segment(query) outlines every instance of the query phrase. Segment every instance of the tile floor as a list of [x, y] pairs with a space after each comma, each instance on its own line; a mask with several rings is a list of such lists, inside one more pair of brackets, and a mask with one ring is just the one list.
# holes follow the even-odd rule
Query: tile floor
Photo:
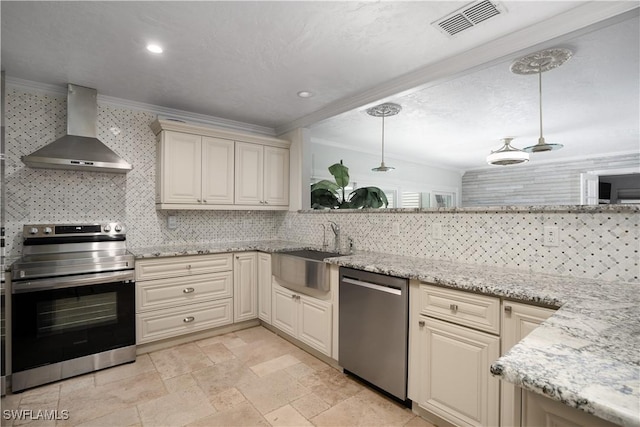
[[[63, 426], [308, 426], [395, 426], [434, 427], [405, 408], [369, 389], [262, 327], [253, 328], [181, 345], [139, 356], [136, 362], [69, 379], [2, 398], [2, 425]], [[68, 411], [68, 419], [50, 420], [35, 419], [38, 410], [57, 410], [58, 418], [63, 418], [63, 410]], [[32, 409], [34, 415], [25, 419], [6, 419], [5, 410]]]

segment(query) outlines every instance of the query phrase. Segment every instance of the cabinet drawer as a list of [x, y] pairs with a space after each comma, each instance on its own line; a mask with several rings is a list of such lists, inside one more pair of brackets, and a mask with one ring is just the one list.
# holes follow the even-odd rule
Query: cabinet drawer
[[136, 261], [136, 281], [166, 278], [199, 274], [212, 273], [232, 270], [232, 255], [230, 254], [200, 255], [146, 259]]
[[151, 311], [136, 315], [137, 331], [137, 343], [141, 344], [188, 333], [233, 323], [233, 316], [232, 309], [233, 303], [231, 298], [227, 299], [188, 305], [172, 309]]
[[496, 334], [500, 334], [500, 300], [497, 298], [460, 291], [452, 290], [431, 285], [420, 284], [420, 313], [424, 315]]
[[137, 282], [136, 287], [136, 303], [138, 312], [164, 308], [216, 299], [231, 298], [233, 294], [233, 271], [205, 274], [190, 276]]

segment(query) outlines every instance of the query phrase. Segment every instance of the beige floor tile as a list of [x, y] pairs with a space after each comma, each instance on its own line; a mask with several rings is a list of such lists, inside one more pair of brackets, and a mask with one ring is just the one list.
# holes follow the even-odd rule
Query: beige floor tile
[[406, 423], [405, 422], [404, 427], [436, 427], [436, 426], [423, 419], [419, 416], [416, 415]]
[[309, 389], [301, 385], [297, 380], [285, 373], [280, 372], [276, 372], [247, 383], [238, 387], [243, 394], [260, 413], [264, 414], [268, 413], [297, 399], [309, 393]]
[[143, 373], [155, 371], [155, 367], [147, 353], [136, 357], [136, 361], [133, 363], [129, 363], [98, 371], [94, 373], [96, 385], [102, 385], [111, 382], [127, 378], [134, 377]]
[[77, 427], [110, 427], [121, 426], [123, 427], [142, 426], [142, 424], [136, 406], [121, 410], [115, 411], [106, 415], [77, 425]]
[[149, 372], [137, 376], [116, 381], [88, 389], [79, 389], [61, 396], [59, 402], [58, 409], [68, 409], [70, 416], [69, 420], [57, 422], [60, 426], [76, 425], [113, 413], [120, 411], [167, 394], [167, 390], [157, 372]]
[[204, 418], [187, 425], [187, 427], [239, 427], [268, 426], [270, 425], [258, 411], [248, 402], [243, 402], [226, 411], [216, 413], [211, 416]]
[[289, 354], [294, 354], [296, 347], [290, 343], [278, 337], [272, 339], [251, 342], [239, 347], [235, 347], [230, 349], [238, 359], [250, 366], [254, 366], [281, 356]]
[[[25, 391], [20, 394], [20, 402], [17, 410], [22, 410], [22, 416], [14, 419], [12, 425], [17, 426], [36, 425], [44, 427], [56, 425], [56, 419], [51, 420], [40, 411], [47, 411], [48, 414], [54, 414], [58, 410], [58, 406], [60, 394], [60, 382], [55, 383]], [[33, 411], [31, 413], [23, 411]]]
[[288, 374], [297, 379], [303, 378], [316, 372], [313, 368], [308, 365], [304, 363], [298, 363], [286, 368], [285, 370]]
[[310, 419], [330, 408], [330, 405], [325, 402], [324, 400], [314, 393], [310, 393], [292, 402], [291, 405], [306, 418]]
[[276, 334], [265, 328], [260, 326], [256, 326], [258, 327], [254, 327], [238, 331], [235, 332], [235, 335], [243, 340], [244, 342], [249, 343], [259, 341], [280, 340], [281, 338], [276, 335]]
[[302, 426], [312, 426], [312, 424], [302, 415], [290, 405], [286, 405], [265, 415], [265, 419], [273, 426], [277, 427], [282, 426], [289, 426], [293, 427]]
[[95, 387], [96, 383], [94, 373], [87, 374], [65, 380], [60, 383], [60, 394], [61, 396], [80, 389], [89, 389]]
[[310, 420], [315, 426], [333, 426], [337, 425], [354, 426], [402, 426], [416, 416], [407, 408], [404, 408], [384, 397], [372, 391], [365, 389], [355, 395], [341, 402]]
[[[18, 409], [21, 398], [21, 394], [8, 394], [0, 399], [0, 408], [4, 411], [10, 411]], [[6, 417], [3, 412], [3, 416], [0, 418], [1, 426], [9, 426], [13, 425], [14, 420], [12, 415]]]
[[262, 377], [272, 373], [292, 366], [301, 363], [298, 359], [294, 357], [289, 354], [284, 355], [271, 360], [249, 367], [257, 376]]
[[163, 381], [168, 392], [171, 393], [198, 388], [199, 387], [195, 379], [190, 373], [175, 377], [164, 380]]
[[222, 362], [213, 366], [193, 372], [192, 375], [197, 382], [199, 386], [210, 398], [223, 391], [252, 381], [258, 377], [245, 365], [237, 359]]
[[150, 357], [158, 372], [163, 379], [170, 378], [201, 369], [213, 365], [213, 363], [202, 351], [200, 347], [193, 343], [189, 343], [150, 353]]
[[139, 415], [143, 425], [148, 426], [182, 426], [215, 413], [216, 409], [210, 404], [208, 399], [200, 389], [190, 389], [172, 393], [144, 403], [137, 405]]
[[237, 405], [246, 401], [245, 397], [237, 388], [233, 387], [221, 392], [211, 397], [210, 401], [218, 411], [224, 411], [228, 410]]
[[213, 344], [200, 347], [203, 352], [214, 364], [222, 362], [236, 358], [234, 354], [222, 343]]
[[318, 371], [308, 376], [298, 379], [301, 384], [310, 388], [310, 390], [320, 397], [331, 406], [333, 406], [344, 400], [348, 399], [364, 389], [362, 385], [352, 379], [348, 376], [333, 369]]
[[195, 342], [198, 346], [203, 347], [215, 344], [222, 344], [226, 346], [224, 347], [231, 348], [241, 346], [247, 344], [241, 338], [237, 337], [235, 333], [228, 333], [230, 334], [221, 335], [201, 340]]

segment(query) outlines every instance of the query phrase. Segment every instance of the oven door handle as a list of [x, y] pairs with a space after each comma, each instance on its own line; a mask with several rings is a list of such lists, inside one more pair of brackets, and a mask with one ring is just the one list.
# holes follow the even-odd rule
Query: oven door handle
[[12, 283], [12, 294], [26, 293], [31, 292], [47, 290], [102, 284], [117, 282], [124, 282], [128, 281], [133, 283], [134, 275], [134, 270], [129, 270], [125, 271], [96, 273], [79, 276], [67, 276], [51, 278], [37, 279], [20, 282], [16, 282]]

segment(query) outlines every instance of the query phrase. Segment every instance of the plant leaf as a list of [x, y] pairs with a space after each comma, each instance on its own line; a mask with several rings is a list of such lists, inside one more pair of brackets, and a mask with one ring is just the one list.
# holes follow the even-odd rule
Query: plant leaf
[[342, 162], [334, 164], [328, 168], [330, 172], [334, 177], [338, 186], [342, 188], [346, 187], [349, 183], [349, 171], [348, 167], [344, 166]]
[[321, 180], [311, 185], [311, 191], [317, 190], [320, 189], [324, 189], [328, 190], [337, 195], [339, 189], [338, 185], [334, 182], [327, 180]]
[[311, 206], [313, 209], [326, 208], [337, 208], [339, 204], [338, 197], [334, 193], [327, 189], [323, 188], [319, 188], [311, 191]]
[[349, 200], [352, 208], [379, 208], [383, 206], [388, 206], [388, 201], [383, 191], [377, 187], [362, 187], [350, 193]]

